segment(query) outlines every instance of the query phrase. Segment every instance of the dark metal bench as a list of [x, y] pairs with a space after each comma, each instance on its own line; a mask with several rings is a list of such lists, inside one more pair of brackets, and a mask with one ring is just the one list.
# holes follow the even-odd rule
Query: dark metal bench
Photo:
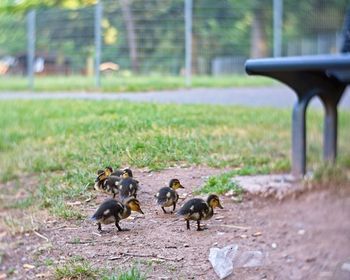
[[293, 89], [297, 95], [298, 99], [294, 106], [292, 121], [292, 174], [299, 177], [305, 174], [306, 170], [306, 122], [305, 118], [306, 110], [310, 100], [317, 95], [320, 98], [325, 108], [324, 135], [324, 159], [328, 161], [334, 162], [336, 158], [337, 148], [337, 107], [347, 85], [350, 84], [350, 54], [339, 54], [335, 55], [323, 55], [292, 57], [275, 58], [253, 59], [248, 60], [245, 65], [246, 72], [251, 75], [261, 75], [270, 77], [279, 80]]

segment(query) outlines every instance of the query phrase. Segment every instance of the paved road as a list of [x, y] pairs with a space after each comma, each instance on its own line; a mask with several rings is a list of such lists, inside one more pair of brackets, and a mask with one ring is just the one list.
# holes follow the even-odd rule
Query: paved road
[[[23, 93], [11, 92], [4, 92], [0, 93], [0, 100], [19, 99], [76, 99], [99, 100], [125, 100], [137, 102], [169, 103], [186, 104], [210, 104], [233, 105], [237, 105], [257, 107], [266, 107], [291, 108], [296, 100], [296, 97], [292, 90], [285, 86], [275, 86], [273, 87], [236, 88], [218, 89], [184, 89], [168, 91], [140, 93], [85, 93], [81, 92], [67, 93], [33, 93], [27, 92]], [[348, 89], [346, 94], [342, 98], [340, 105], [342, 109], [350, 110], [350, 89]], [[312, 101], [312, 107], [321, 107], [321, 103], [316, 99]]]

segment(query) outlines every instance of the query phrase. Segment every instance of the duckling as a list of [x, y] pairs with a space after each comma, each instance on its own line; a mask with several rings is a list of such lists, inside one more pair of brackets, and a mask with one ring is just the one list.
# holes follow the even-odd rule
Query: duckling
[[132, 210], [143, 214], [145, 213], [141, 209], [139, 201], [135, 198], [132, 197], [127, 199], [122, 203], [116, 200], [112, 199], [108, 199], [103, 202], [99, 207], [95, 213], [91, 218], [91, 220], [97, 222], [98, 229], [101, 233], [102, 229], [101, 224], [107, 224], [114, 223], [119, 231], [124, 231], [119, 225], [120, 220], [124, 219], [130, 216]]
[[116, 176], [124, 178], [131, 177], [133, 177], [133, 174], [131, 169], [127, 168], [126, 168], [122, 170], [118, 170], [112, 171], [111, 176]]
[[190, 230], [190, 220], [194, 220], [197, 221], [197, 231], [204, 230], [200, 226], [200, 220], [208, 220], [214, 215], [213, 208], [218, 207], [223, 209], [218, 196], [213, 194], [210, 194], [205, 202], [202, 198], [194, 198], [187, 201], [181, 208], [177, 213], [177, 215], [184, 216], [187, 224], [187, 230]]
[[111, 175], [111, 167], [107, 167], [103, 170], [99, 170], [97, 171], [97, 175], [98, 175], [95, 181], [96, 182], [100, 182], [104, 180]]
[[119, 194], [121, 199], [124, 200], [125, 198], [133, 196], [135, 199], [137, 196], [137, 192], [139, 188], [139, 182], [136, 180], [130, 177], [127, 178], [123, 179], [122, 179], [119, 184]]
[[121, 180], [123, 180], [119, 177], [115, 176], [110, 176], [111, 174], [111, 168], [106, 166], [105, 170], [98, 170], [98, 175], [95, 181], [95, 185], [94, 186], [95, 190], [103, 192], [110, 194], [113, 194], [113, 199], [119, 192], [119, 186]]
[[160, 189], [158, 193], [154, 196], [157, 198], [157, 202], [161, 207], [164, 213], [167, 213], [164, 207], [168, 207], [173, 206], [173, 210], [170, 212], [172, 213], [175, 211], [177, 200], [178, 202], [179, 196], [176, 191], [176, 189], [180, 188], [184, 188], [178, 179], [171, 179], [168, 187], [164, 187]]

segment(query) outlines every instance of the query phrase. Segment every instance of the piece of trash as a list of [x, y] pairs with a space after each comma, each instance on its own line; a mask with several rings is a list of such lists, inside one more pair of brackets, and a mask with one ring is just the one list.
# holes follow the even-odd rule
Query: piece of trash
[[214, 270], [221, 280], [222, 279], [223, 279], [229, 275], [233, 272], [233, 260], [236, 254], [238, 249], [238, 245], [234, 244], [225, 247], [221, 249], [217, 248], [210, 248], [209, 259], [209, 260], [212, 265], [214, 269]]
[[234, 268], [245, 267], [253, 267], [262, 266], [264, 262], [265, 255], [260, 251], [243, 251], [239, 250], [239, 246], [236, 244], [231, 244], [221, 249], [219, 248], [210, 248], [209, 260], [213, 267], [215, 272], [219, 277], [221, 279], [223, 279], [230, 275], [233, 272]]

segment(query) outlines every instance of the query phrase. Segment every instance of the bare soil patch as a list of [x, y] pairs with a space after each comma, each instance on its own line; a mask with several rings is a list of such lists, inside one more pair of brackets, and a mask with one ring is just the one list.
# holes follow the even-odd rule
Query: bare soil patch
[[[50, 279], [54, 267], [77, 255], [86, 258], [96, 267], [126, 269], [136, 264], [150, 279], [218, 279], [208, 259], [210, 247], [223, 247], [230, 244], [237, 244], [244, 250], [261, 250], [266, 257], [263, 266], [254, 268], [238, 268], [226, 279], [350, 279], [350, 272], [342, 268], [344, 263], [350, 263], [350, 195], [343, 195], [327, 189], [312, 190], [301, 195], [280, 200], [245, 194], [242, 204], [234, 202], [231, 197], [221, 196], [224, 209], [216, 209], [214, 217], [205, 223], [208, 229], [197, 233], [195, 223], [191, 224], [191, 231], [186, 230], [186, 223], [176, 215], [166, 214], [155, 204], [154, 194], [172, 178], [179, 178], [186, 189], [179, 191], [180, 197], [187, 199], [193, 196], [192, 192], [204, 183], [207, 177], [223, 171], [202, 167], [168, 169], [163, 171], [150, 173], [140, 170], [135, 170], [134, 175], [140, 182], [141, 188], [139, 198], [145, 215], [135, 214], [120, 223], [121, 227], [131, 230], [119, 233], [113, 224], [103, 226], [104, 234], [98, 234], [97, 226], [87, 220], [81, 221], [66, 221], [48, 216], [45, 212], [32, 216], [33, 229], [23, 234], [12, 234], [4, 224], [0, 224], [0, 275], [12, 271], [8, 279]], [[80, 210], [89, 217], [108, 195], [97, 193], [97, 197], [89, 202], [69, 202]], [[26, 210], [8, 209], [0, 213], [2, 221], [9, 216], [24, 218], [29, 216]], [[0, 185], [1, 191], [15, 186], [10, 184]], [[35, 177], [31, 177], [26, 180], [35, 187]], [[184, 202], [180, 201], [178, 208]]]

